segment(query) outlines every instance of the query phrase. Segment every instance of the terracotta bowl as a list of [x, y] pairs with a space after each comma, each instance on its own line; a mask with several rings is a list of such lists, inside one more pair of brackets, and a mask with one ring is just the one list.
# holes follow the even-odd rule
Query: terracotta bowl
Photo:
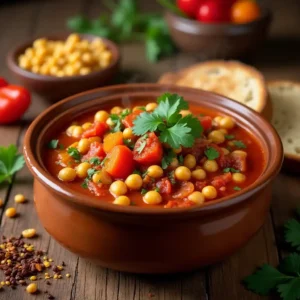
[[[134, 84], [113, 86], [89, 91], [68, 98], [50, 107], [33, 121], [26, 134], [24, 148], [26, 162], [34, 178], [34, 199], [38, 215], [44, 227], [56, 240], [69, 250], [102, 266], [118, 270], [139, 273], [167, 273], [187, 271], [223, 260], [244, 245], [261, 227], [269, 211], [271, 198], [271, 182], [280, 170], [283, 156], [281, 141], [272, 126], [257, 113], [238, 103], [216, 94], [194, 89], [154, 84]], [[131, 206], [127, 207], [117, 206], [73, 191], [47, 172], [42, 161], [43, 150], [51, 135], [67, 125], [80, 114], [101, 109], [108, 102], [112, 105], [128, 105], [136, 100], [147, 99], [151, 102], [165, 91], [179, 94], [189, 101], [201, 106], [217, 110], [235, 118], [239, 124], [251, 130], [259, 141], [264, 152], [266, 163], [264, 171], [255, 183], [233, 196], [213, 201], [203, 207], [170, 209], [157, 208], [149, 209]]]
[[[103, 38], [104, 42], [113, 55], [112, 63], [105, 69], [98, 71], [96, 71], [86, 75], [81, 75], [65, 77], [60, 77], [41, 75], [25, 70], [18, 66], [17, 60], [20, 55], [24, 53], [25, 49], [31, 46], [36, 38], [34, 38], [16, 47], [10, 51], [7, 57], [7, 64], [12, 73], [16, 76], [23, 86], [45, 98], [50, 101], [54, 102], [76, 93], [103, 86], [111, 82], [111, 81], [118, 71], [120, 62], [120, 53], [116, 44], [109, 40]], [[52, 40], [64, 40], [70, 35], [66, 33], [64, 34], [60, 34], [42, 37]], [[99, 37], [85, 34], [80, 34], [79, 36], [90, 41]]]
[[201, 23], [195, 20], [185, 18], [174, 14], [170, 12], [166, 13], [165, 18], [168, 25], [171, 36], [178, 48], [186, 52], [197, 54], [204, 59], [234, 59], [247, 57], [255, 53], [266, 38], [268, 33], [271, 21], [271, 14], [269, 11], [265, 10], [260, 18], [255, 21], [241, 25], [228, 23], [218, 24]]

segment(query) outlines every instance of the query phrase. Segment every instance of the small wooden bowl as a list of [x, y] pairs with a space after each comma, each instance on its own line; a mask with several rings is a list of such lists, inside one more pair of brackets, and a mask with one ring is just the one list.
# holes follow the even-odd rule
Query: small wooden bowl
[[245, 57], [256, 52], [259, 47], [264, 41], [268, 33], [271, 21], [271, 14], [269, 10], [264, 10], [262, 16], [255, 21], [244, 24], [221, 23], [217, 24], [206, 23], [202, 23], [195, 20], [185, 18], [169, 12], [165, 13], [165, 18], [168, 25], [171, 36], [178, 48], [186, 52], [197, 54], [204, 59], [233, 59]]
[[[110, 82], [119, 70], [120, 60], [120, 52], [116, 44], [109, 40], [102, 38], [107, 47], [112, 53], [113, 58], [111, 64], [106, 68], [102, 70], [96, 71], [86, 75], [81, 75], [61, 77], [50, 76], [37, 74], [23, 69], [18, 65], [17, 60], [20, 55], [24, 53], [25, 49], [31, 46], [36, 38], [34, 38], [16, 47], [9, 52], [7, 58], [7, 64], [12, 73], [16, 76], [23, 86], [52, 102], [55, 102], [71, 95], [94, 88], [104, 86]], [[70, 35], [66, 33], [64, 34], [55, 34], [57, 35], [43, 36], [49, 40], [64, 40]], [[80, 38], [91, 41], [98, 37], [93, 35], [79, 34]]]

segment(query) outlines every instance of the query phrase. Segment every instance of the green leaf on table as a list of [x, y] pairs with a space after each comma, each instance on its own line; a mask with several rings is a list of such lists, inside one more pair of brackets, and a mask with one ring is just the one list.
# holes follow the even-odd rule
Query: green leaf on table
[[293, 219], [290, 219], [285, 225], [285, 241], [292, 245], [291, 246], [296, 248], [299, 252], [300, 250], [300, 224], [297, 220]]
[[290, 280], [285, 283], [282, 283], [278, 285], [277, 290], [283, 300], [299, 300], [300, 298], [300, 277], [298, 277]]

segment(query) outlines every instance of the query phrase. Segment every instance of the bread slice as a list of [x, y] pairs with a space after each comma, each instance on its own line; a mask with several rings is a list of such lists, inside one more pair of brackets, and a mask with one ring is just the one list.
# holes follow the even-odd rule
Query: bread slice
[[[161, 76], [158, 82], [164, 84], [176, 84], [176, 85], [202, 89], [220, 94], [242, 103], [261, 113], [266, 109], [268, 102], [268, 95], [265, 81], [263, 75], [256, 69], [245, 64], [235, 61], [227, 61], [217, 60], [215, 61], [209, 61], [192, 66], [175, 73], [167, 73]], [[270, 114], [270, 107], [268, 107], [268, 114]]]
[[280, 136], [283, 144], [285, 154], [295, 159], [300, 161], [300, 82], [284, 81], [273, 81], [268, 84], [268, 88], [270, 95], [273, 107], [274, 108], [273, 113], [272, 123], [276, 129]]

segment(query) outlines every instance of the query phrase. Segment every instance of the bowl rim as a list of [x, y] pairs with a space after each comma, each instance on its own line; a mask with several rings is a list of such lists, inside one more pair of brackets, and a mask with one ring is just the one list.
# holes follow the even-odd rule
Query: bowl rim
[[81, 38], [85, 38], [94, 39], [98, 38], [102, 39], [105, 44], [109, 48], [112, 53], [113, 59], [112, 63], [107, 67], [103, 69], [89, 73], [90, 74], [82, 75], [67, 76], [59, 77], [55, 76], [38, 74], [24, 69], [20, 67], [17, 63], [17, 55], [24, 52], [25, 49], [31, 46], [36, 39], [44, 38], [55, 41], [60, 40], [66, 39], [71, 33], [63, 32], [40, 36], [40, 35], [22, 42], [10, 50], [7, 55], [6, 60], [8, 66], [12, 71], [25, 78], [29, 78], [35, 80], [46, 82], [54, 82], [75, 81], [83, 79], [87, 80], [96, 76], [98, 76], [102, 73], [107, 72], [107, 70], [112, 69], [119, 63], [121, 55], [119, 48], [116, 43], [111, 40], [98, 36], [90, 34], [83, 34], [77, 33]]
[[238, 24], [230, 22], [218, 23], [208, 23], [202, 22], [175, 14], [175, 13], [169, 10], [165, 10], [165, 17], [180, 21], [182, 23], [184, 23], [189, 26], [192, 26], [203, 29], [207, 28], [208, 29], [222, 29], [225, 31], [247, 28], [254, 26], [262, 22], [267, 20], [271, 20], [272, 16], [272, 12], [269, 8], [263, 7], [262, 8], [262, 14], [256, 19], [250, 22]]
[[[204, 213], [217, 211], [237, 204], [246, 200], [253, 195], [269, 184], [272, 179], [279, 173], [283, 160], [283, 149], [281, 141], [274, 127], [258, 113], [242, 104], [224, 96], [207, 91], [172, 85], [164, 85], [152, 83], [144, 83], [140, 84], [129, 84], [113, 85], [108, 87], [92, 89], [69, 97], [54, 104], [41, 113], [31, 124], [28, 129], [25, 136], [23, 150], [26, 163], [34, 177], [50, 190], [71, 202], [87, 207], [111, 213], [122, 213], [128, 215], [159, 215], [164, 216], [168, 215], [172, 216], [179, 215], [183, 216], [198, 213]], [[256, 181], [249, 186], [231, 196], [224, 197], [210, 202], [205, 205], [188, 208], [165, 209], [160, 207], [156, 208], [146, 209], [144, 207], [128, 206], [121, 206], [103, 201], [95, 202], [95, 198], [73, 190], [57, 180], [53, 181], [54, 177], [40, 164], [31, 147], [31, 141], [33, 137], [33, 130], [47, 115], [47, 114], [57, 110], [61, 106], [78, 98], [85, 96], [91, 96], [96, 93], [101, 92], [107, 96], [108, 91], [118, 94], [126, 93], [124, 89], [139, 91], [141, 92], [155, 89], [164, 90], [174, 89], [183, 93], [188, 93], [199, 94], [199, 99], [203, 96], [214, 98], [221, 101], [229, 101], [240, 109], [234, 109], [236, 112], [242, 109], [252, 116], [250, 121], [259, 119], [268, 130], [268, 134], [272, 136], [274, 142], [277, 150], [274, 155], [274, 163], [271, 165], [266, 162], [265, 170]], [[231, 107], [225, 106], [224, 110], [231, 110]], [[90, 98], [87, 102], [92, 102]]]

